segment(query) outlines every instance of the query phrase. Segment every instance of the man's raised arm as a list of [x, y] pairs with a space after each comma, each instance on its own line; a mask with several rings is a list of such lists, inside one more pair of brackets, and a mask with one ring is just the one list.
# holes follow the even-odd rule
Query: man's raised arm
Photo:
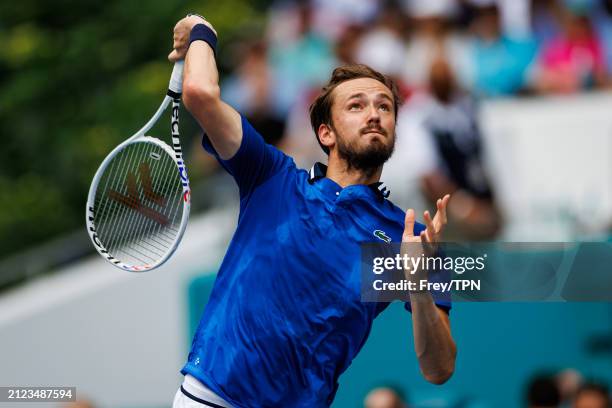
[[[216, 42], [216, 33], [210, 23], [198, 15], [191, 15], [179, 21], [174, 28], [174, 35], [173, 50], [168, 57], [170, 61], [185, 59], [183, 82], [183, 101], [185, 106], [196, 119], [205, 132], [220, 158], [226, 160], [232, 158], [239, 149], [242, 139], [242, 128], [240, 115], [232, 107], [221, 100], [220, 96], [219, 77], [213, 47]], [[200, 34], [192, 37], [199, 38], [207, 38], [206, 31], [214, 33], [206, 40], [195, 40], [190, 43], [190, 35], [194, 27], [201, 24], [205, 25], [196, 28]]]

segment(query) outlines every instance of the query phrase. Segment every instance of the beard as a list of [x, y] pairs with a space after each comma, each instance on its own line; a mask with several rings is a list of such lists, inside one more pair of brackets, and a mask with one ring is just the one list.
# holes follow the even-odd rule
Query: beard
[[[363, 172], [368, 176], [373, 175], [391, 156], [394, 150], [395, 144], [395, 135], [393, 135], [391, 142], [387, 144], [376, 140], [364, 148], [358, 148], [358, 140], [351, 142], [347, 141], [343, 136], [334, 129], [337, 136], [336, 141], [337, 149], [339, 158], [345, 161], [347, 165], [347, 170], [355, 170]], [[370, 127], [359, 130], [359, 138], [369, 132], [374, 131], [380, 133], [385, 136], [385, 141], [389, 137], [386, 130], [377, 127], [375, 128]]]

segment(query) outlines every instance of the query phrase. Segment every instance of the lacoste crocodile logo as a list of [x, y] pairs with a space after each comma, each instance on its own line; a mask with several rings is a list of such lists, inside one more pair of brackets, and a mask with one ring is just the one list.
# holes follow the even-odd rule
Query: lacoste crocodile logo
[[385, 232], [381, 230], [375, 230], [373, 233], [375, 237], [387, 243], [389, 243], [391, 242], [391, 238], [388, 236], [387, 236]]

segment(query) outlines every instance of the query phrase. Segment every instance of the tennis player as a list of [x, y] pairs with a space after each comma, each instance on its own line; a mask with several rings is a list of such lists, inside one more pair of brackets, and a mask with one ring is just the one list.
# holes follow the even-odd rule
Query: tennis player
[[[297, 169], [292, 159], [266, 143], [245, 118], [221, 100], [215, 59], [216, 33], [210, 23], [193, 14], [175, 25], [173, 50], [169, 56], [170, 61], [185, 59], [183, 94], [184, 104], [204, 130], [203, 145], [234, 178], [239, 188], [240, 210], [237, 228], [220, 268], [208, 303], [194, 338], [188, 360], [182, 370], [185, 379], [174, 400], [174, 407], [329, 407], [336, 394], [339, 376], [346, 370], [367, 339], [374, 319], [389, 303], [360, 302], [360, 243], [391, 240], [395, 242], [438, 242], [446, 221], [447, 196], [439, 200], [435, 217], [424, 214], [425, 225], [416, 223], [414, 210], [403, 212], [387, 199], [389, 192], [379, 180], [383, 165], [393, 152], [398, 99], [396, 87], [390, 79], [363, 65], [336, 68], [327, 87], [311, 106], [311, 120], [319, 143], [329, 157], [327, 166], [318, 163], [309, 171]], [[456, 350], [451, 334], [448, 313], [451, 305], [442, 301], [436, 302], [427, 291], [412, 294], [404, 306], [411, 312], [416, 353], [424, 378], [435, 384], [443, 384], [453, 374]]]

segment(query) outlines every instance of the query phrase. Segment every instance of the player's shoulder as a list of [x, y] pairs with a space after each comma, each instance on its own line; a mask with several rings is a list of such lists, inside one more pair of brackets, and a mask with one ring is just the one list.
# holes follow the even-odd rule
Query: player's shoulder
[[389, 216], [389, 217], [398, 222], [399, 222], [403, 223], [405, 218], [405, 211], [404, 211], [399, 207], [393, 203], [390, 199], [385, 199], [384, 202], [384, 207], [386, 212]]

